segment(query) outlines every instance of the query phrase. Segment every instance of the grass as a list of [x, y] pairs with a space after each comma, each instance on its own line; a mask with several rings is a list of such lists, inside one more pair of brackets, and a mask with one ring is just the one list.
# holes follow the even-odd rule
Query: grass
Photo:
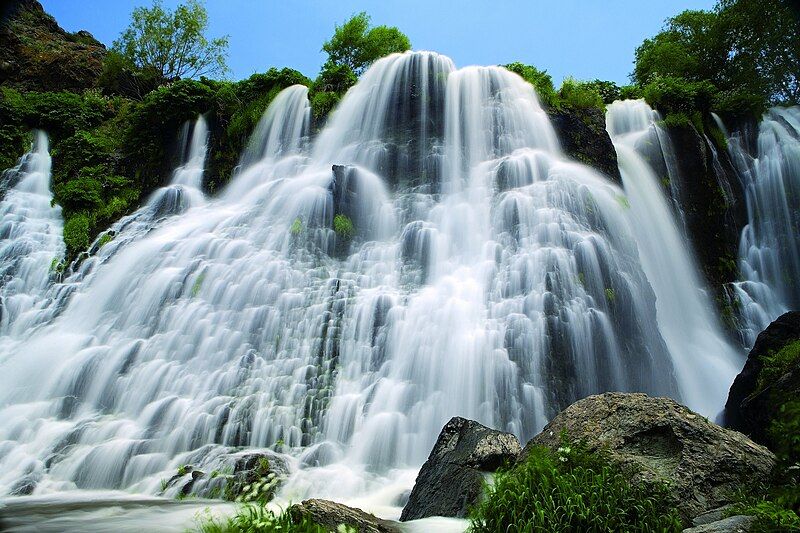
[[566, 438], [556, 454], [543, 447], [534, 448], [525, 462], [496, 475], [494, 486], [487, 487], [487, 498], [470, 512], [471, 532], [503, 532], [628, 531], [669, 532], [682, 530], [681, 522], [663, 487], [646, 487], [630, 483], [630, 478], [609, 465], [600, 454], [589, 453], [579, 444], [568, 444]]
[[776, 353], [772, 353], [762, 356], [762, 360], [763, 366], [759, 374], [757, 388], [758, 392], [764, 390], [769, 384], [773, 383], [788, 372], [793, 365], [800, 360], [800, 341], [795, 341], [788, 344]]
[[[293, 517], [287, 510], [277, 515], [263, 506], [255, 505], [243, 505], [234, 516], [223, 519], [215, 519], [208, 513], [204, 516], [197, 517], [198, 526], [196, 530], [202, 533], [327, 533], [328, 529], [323, 527], [306, 517]], [[355, 531], [352, 529], [343, 529], [343, 531]]]

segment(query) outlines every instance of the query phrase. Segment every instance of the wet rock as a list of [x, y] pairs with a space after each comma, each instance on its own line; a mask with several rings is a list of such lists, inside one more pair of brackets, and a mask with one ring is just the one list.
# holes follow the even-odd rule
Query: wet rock
[[228, 480], [224, 490], [225, 499], [230, 500], [242, 499], [246, 500], [254, 498], [248, 498], [248, 488], [257, 483], [263, 483], [256, 497], [261, 501], [267, 501], [271, 499], [279, 486], [282, 479], [286, 477], [288, 469], [284, 460], [275, 454], [264, 451], [262, 452], [241, 452], [231, 456], [235, 460], [232, 478]]
[[683, 530], [683, 533], [745, 533], [751, 531], [755, 519], [751, 516], [737, 515]]
[[665, 484], [685, 524], [690, 524], [693, 517], [731, 502], [737, 491], [743, 488], [751, 490], [771, 480], [775, 457], [771, 452], [740, 433], [722, 428], [671, 399], [650, 397], [640, 393], [605, 393], [578, 401], [557, 415], [544, 430], [527, 444], [520, 458], [525, 457], [532, 446], [542, 445], [554, 450], [560, 446], [562, 431], [573, 441], [583, 441], [589, 451], [604, 451], [610, 461], [631, 476], [632, 481], [647, 484]]
[[622, 184], [615, 149], [606, 130], [604, 113], [599, 109], [563, 109], [559, 110], [550, 109], [548, 113], [564, 150], [569, 156], [598, 170], [604, 174], [617, 184]]
[[769, 425], [778, 413], [782, 403], [781, 398], [800, 398], [800, 361], [796, 361], [789, 371], [778, 379], [769, 383], [761, 390], [758, 386], [759, 377], [763, 368], [763, 357], [779, 351], [788, 344], [800, 340], [800, 312], [789, 312], [778, 318], [759, 334], [743, 368], [732, 384], [724, 413], [725, 426], [749, 435], [754, 441], [767, 445], [771, 445], [767, 432]]
[[356, 529], [360, 533], [398, 533], [400, 530], [395, 522], [381, 519], [362, 510], [331, 501], [318, 499], [310, 499], [289, 507], [289, 513], [295, 521], [307, 518], [324, 527], [334, 531], [341, 525]]
[[692, 526], [695, 527], [712, 523], [724, 519], [726, 514], [734, 506], [731, 504], [709, 511], [708, 511], [693, 518], [692, 522]]
[[522, 449], [515, 435], [490, 429], [476, 422], [455, 416], [443, 428], [427, 460], [421, 469], [400, 519], [404, 521], [432, 516], [465, 517], [469, 507], [478, 501], [482, 493], [484, 475], [495, 471], [504, 464], [513, 462]]

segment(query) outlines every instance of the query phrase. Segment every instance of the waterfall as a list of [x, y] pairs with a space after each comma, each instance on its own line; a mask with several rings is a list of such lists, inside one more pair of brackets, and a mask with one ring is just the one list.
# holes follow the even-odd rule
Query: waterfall
[[[653, 288], [663, 288], [641, 256], [640, 232], [620, 189], [596, 171], [566, 158], [531, 85], [500, 67], [456, 68], [448, 58], [432, 52], [407, 52], [378, 60], [346, 95], [317, 137], [309, 139], [310, 111], [305, 88], [290, 87], [273, 100], [224, 192], [125, 233], [150, 207], [118, 223], [114, 240], [99, 248], [90, 273], [76, 281], [70, 298], [53, 320], [26, 337], [0, 343], [0, 492], [13, 492], [24, 482], [40, 493], [78, 489], [118, 489], [155, 494], [181, 464], [205, 465], [227, 449], [281, 445], [292, 457], [293, 473], [282, 491], [287, 499], [324, 495], [338, 500], [374, 494], [391, 503], [408, 487], [446, 420], [460, 414], [529, 439], [561, 408], [583, 396], [609, 390], [640, 391], [682, 399], [684, 368], [702, 370], [715, 363], [714, 354], [696, 353], [678, 362], [663, 337]], [[698, 299], [695, 284], [675, 298]], [[707, 385], [714, 394], [727, 376], [716, 376]]]
[[768, 324], [786, 311], [800, 307], [800, 288], [797, 284], [800, 279], [800, 217], [796, 203], [800, 197], [800, 107], [770, 109], [763, 117], [754, 143], [744, 132], [738, 132], [728, 138], [728, 149], [744, 188], [748, 219], [740, 239], [738, 264], [742, 280], [731, 285], [731, 298], [739, 314], [742, 339], [746, 346], [752, 346], [756, 337]]
[[54, 270], [64, 254], [64, 247], [61, 235], [63, 226], [60, 207], [51, 206], [50, 176], [51, 160], [48, 151], [48, 139], [44, 132], [35, 132], [35, 139], [31, 151], [23, 156], [16, 167], [4, 172], [1, 180], [5, 193], [0, 205], [0, 334], [5, 335], [10, 333], [12, 329], [22, 332], [33, 325], [30, 315], [35, 313], [35, 308], [43, 303], [43, 297]]
[[[724, 405], [728, 388], [741, 367], [741, 355], [726, 339], [714, 311], [713, 303], [704, 290], [685, 235], [681, 231], [662, 188], [663, 184], [645, 157], [655, 161], [674, 159], [670, 144], [663, 142], [667, 135], [658, 124], [660, 117], [642, 100], [616, 101], [607, 108], [607, 127], [617, 152], [623, 184], [630, 207], [628, 211], [636, 235], [643, 267], [655, 293], [659, 329], [668, 347], [684, 401], [691, 408], [704, 413], [718, 413]], [[680, 182], [673, 173], [669, 173], [670, 184]]]

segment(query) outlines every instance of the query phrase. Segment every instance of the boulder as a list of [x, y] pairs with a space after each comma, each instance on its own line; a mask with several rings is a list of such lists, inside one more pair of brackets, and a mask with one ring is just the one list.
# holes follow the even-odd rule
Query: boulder
[[782, 403], [781, 398], [800, 398], [800, 360], [796, 361], [782, 377], [767, 384], [760, 390], [758, 385], [759, 377], [763, 368], [763, 357], [778, 352], [788, 344], [800, 340], [800, 312], [788, 312], [778, 318], [759, 334], [753, 347], [741, 372], [735, 379], [730, 390], [723, 417], [725, 426], [749, 435], [754, 441], [767, 445], [772, 445], [766, 432], [771, 422], [778, 413]]
[[614, 147], [605, 127], [605, 117], [603, 111], [599, 109], [574, 109], [570, 108], [558, 109], [548, 109], [549, 116], [564, 150], [569, 156], [598, 170], [604, 174], [617, 184], [621, 184], [621, 177]]
[[683, 530], [683, 533], [744, 533], [751, 531], [754, 521], [753, 516], [738, 515], [686, 529]]
[[427, 460], [421, 468], [408, 501], [402, 512], [401, 521], [413, 520], [432, 516], [465, 517], [469, 507], [478, 501], [482, 492], [485, 474], [493, 472], [506, 463], [513, 463], [522, 449], [515, 435], [490, 429], [476, 422], [455, 416], [443, 428]]
[[316, 523], [335, 532], [339, 526], [344, 525], [355, 529], [360, 533], [399, 533], [399, 529], [394, 522], [381, 519], [362, 510], [331, 501], [319, 499], [310, 499], [290, 507], [289, 512], [294, 520], [311, 519]]
[[533, 445], [542, 445], [554, 450], [560, 446], [562, 432], [572, 441], [582, 441], [589, 451], [603, 451], [611, 462], [630, 475], [633, 481], [648, 484], [665, 484], [684, 522], [689, 525], [693, 517], [731, 502], [737, 490], [744, 488], [752, 491], [771, 480], [775, 457], [770, 451], [737, 432], [724, 429], [669, 398], [655, 398], [639, 393], [608, 393], [589, 397], [573, 404], [555, 417], [542, 432], [527, 444], [521, 456], [521, 461]]

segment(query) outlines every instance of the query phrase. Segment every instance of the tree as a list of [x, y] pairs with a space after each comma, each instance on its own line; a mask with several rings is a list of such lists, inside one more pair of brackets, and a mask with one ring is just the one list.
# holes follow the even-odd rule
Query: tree
[[367, 67], [376, 60], [392, 53], [405, 51], [410, 49], [411, 45], [408, 37], [395, 27], [382, 26], [370, 27], [371, 18], [364, 11], [353, 16], [341, 26], [337, 25], [333, 36], [323, 44], [322, 50], [328, 54], [328, 63], [348, 67], [356, 76], [360, 76]]
[[228, 36], [209, 40], [205, 35], [208, 25], [208, 14], [203, 4], [198, 0], [189, 0], [172, 11], [163, 7], [161, 0], [155, 0], [151, 8], [139, 7], [133, 10], [130, 24], [113, 44], [112, 48], [132, 71], [154, 78], [160, 83], [177, 79], [223, 74], [227, 72], [225, 59], [227, 54]]

